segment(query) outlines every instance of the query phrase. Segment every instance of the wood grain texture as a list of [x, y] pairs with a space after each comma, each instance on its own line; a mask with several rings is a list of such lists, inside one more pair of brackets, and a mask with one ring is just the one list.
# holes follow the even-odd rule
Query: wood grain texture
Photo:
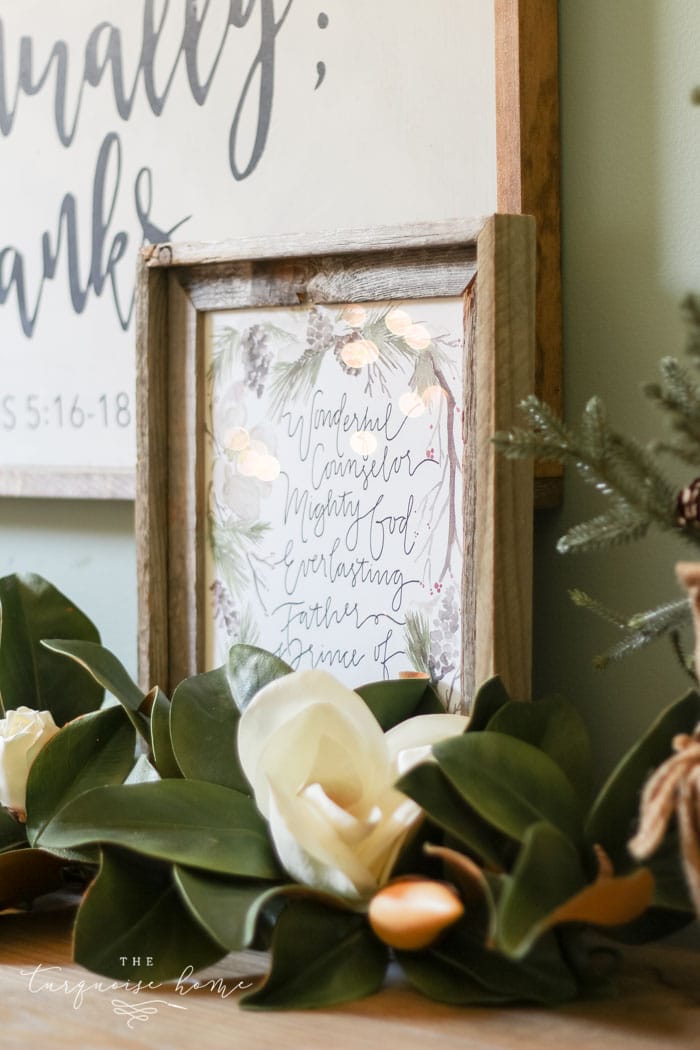
[[168, 602], [169, 629], [168, 658], [168, 681], [171, 686], [202, 666], [202, 648], [197, 634], [202, 610], [201, 566], [207, 527], [202, 519], [203, 501], [201, 489], [203, 474], [200, 454], [203, 436], [203, 371], [198, 359], [199, 347], [198, 330], [204, 322], [175, 274], [168, 275], [168, 315], [170, 336], [168, 343], [169, 372], [167, 418], [168, 424], [168, 592], [174, 595], [187, 596], [185, 601]]
[[33, 466], [29, 467], [0, 469], [0, 497], [50, 498], [67, 499], [133, 500], [135, 495], [135, 474], [134, 470], [117, 468], [98, 470], [83, 468], [73, 469]]
[[425, 222], [408, 223], [395, 226], [330, 230], [320, 233], [280, 234], [258, 238], [245, 238], [223, 241], [212, 244], [197, 242], [177, 242], [150, 246], [142, 251], [143, 260], [148, 267], [158, 267], [208, 265], [222, 260], [246, 262], [253, 259], [271, 259], [302, 258], [322, 255], [401, 250], [405, 247], [416, 248], [475, 243], [486, 217], [468, 217]]
[[478, 319], [477, 282], [475, 277], [466, 289], [464, 295], [464, 364], [462, 402], [463, 411], [462, 502], [463, 512], [462, 533], [463, 553], [462, 580], [462, 658], [461, 693], [466, 705], [470, 704], [477, 687], [477, 662], [476, 658], [478, 609], [478, 574], [473, 570], [476, 563], [479, 504], [477, 494], [480, 462], [474, 437], [477, 424], [477, 389]]
[[168, 362], [169, 342], [167, 273], [148, 270], [141, 262], [138, 267], [136, 289], [136, 328], [137, 362], [136, 378], [137, 474], [135, 523], [138, 587], [138, 656], [139, 678], [144, 691], [157, 684], [167, 689], [168, 673], [168, 521], [169, 499], [168, 456]]
[[[619, 994], [576, 1002], [555, 1010], [534, 1007], [488, 1008], [452, 1008], [426, 999], [411, 991], [396, 973], [382, 992], [356, 1003], [313, 1011], [247, 1012], [239, 1009], [236, 983], [256, 981], [265, 970], [265, 957], [252, 953], [233, 955], [198, 976], [201, 983], [221, 978], [230, 995], [226, 1000], [205, 986], [182, 997], [171, 984], [155, 990], [136, 992], [109, 989], [109, 983], [70, 962], [70, 914], [4, 915], [0, 973], [3, 1045], [33, 1050], [152, 1050], [157, 1047], [179, 1050], [201, 1047], [210, 1050], [357, 1050], [379, 1047], [383, 1050], [669, 1050], [690, 1050], [697, 1046], [700, 1029], [700, 996], [697, 983], [697, 954], [688, 949], [649, 947], [625, 950], [616, 986]], [[81, 980], [87, 985], [81, 1007], [73, 1008], [74, 997], [64, 991], [29, 991], [29, 975], [40, 964], [57, 968], [43, 974], [43, 981], [74, 988]], [[113, 1000], [144, 1006], [151, 1002], [154, 1012], [129, 1027], [126, 1015], [117, 1013]], [[102, 980], [107, 987], [102, 991], [91, 986]]]
[[[537, 223], [537, 284], [535, 392], [560, 415], [562, 411], [562, 341], [560, 231], [560, 183], [558, 74], [557, 0], [496, 0], [496, 94], [497, 128], [498, 206], [500, 211], [533, 215]], [[560, 463], [537, 464], [536, 477], [561, 477], [562, 470]]]
[[531, 216], [496, 216], [487, 224], [478, 241], [476, 396], [476, 424], [471, 440], [476, 442], [477, 469], [476, 490], [476, 549], [473, 569], [477, 582], [477, 604], [475, 662], [475, 685], [498, 673], [512, 695], [521, 699], [530, 696], [531, 650], [533, 495], [531, 463], [508, 460], [496, 453], [491, 438], [496, 431], [510, 428], [516, 416], [518, 403], [532, 390], [534, 357], [535, 225]]
[[428, 298], [438, 295], [460, 295], [475, 272], [476, 250], [466, 251], [463, 244], [400, 251], [363, 253], [355, 255], [325, 255], [299, 259], [266, 260], [214, 263], [208, 265], [175, 268], [194, 305], [200, 310], [233, 309], [244, 307], [296, 306], [303, 302], [316, 304], [361, 302], [403, 298]]

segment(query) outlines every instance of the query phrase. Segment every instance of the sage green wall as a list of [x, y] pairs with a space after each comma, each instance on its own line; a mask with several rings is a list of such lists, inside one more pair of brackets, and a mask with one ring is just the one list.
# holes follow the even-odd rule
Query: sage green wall
[[123, 502], [1, 499], [0, 504], [0, 576], [15, 572], [36, 572], [50, 580], [84, 610], [99, 627], [104, 643], [120, 657], [132, 674], [136, 675], [136, 574], [133, 529], [133, 504]]
[[[657, 360], [665, 354], [682, 354], [685, 333], [678, 304], [689, 289], [700, 291], [700, 109], [690, 106], [691, 89], [700, 81], [700, 8], [696, 0], [560, 0], [564, 328], [566, 413], [573, 420], [593, 393], [603, 396], [620, 427], [646, 438], [655, 435], [657, 420], [640, 391], [642, 381], [655, 378]], [[574, 699], [590, 725], [602, 766], [606, 769], [659, 708], [686, 687], [686, 680], [674, 664], [665, 643], [603, 672], [593, 671], [590, 658], [614, 640], [614, 632], [568, 602], [566, 590], [577, 585], [622, 611], [638, 611], [677, 594], [672, 568], [675, 558], [689, 555], [687, 548], [655, 538], [612, 554], [561, 557], [553, 551], [556, 538], [571, 523], [598, 512], [603, 502], [577, 479], [568, 478], [564, 509], [541, 518], [536, 546], [535, 685], [538, 691], [558, 690]]]
[[[563, 251], [567, 412], [575, 416], [592, 393], [601, 393], [614, 409], [621, 426], [651, 435], [651, 415], [637, 390], [643, 378], [653, 376], [657, 357], [682, 350], [683, 332], [678, 305], [687, 289], [700, 287], [700, 111], [689, 104], [690, 89], [700, 80], [700, 10], [695, 0], [560, 0], [561, 64]], [[573, 481], [567, 487], [565, 509], [540, 517], [536, 547], [535, 691], [556, 690], [573, 698], [589, 724], [601, 756], [600, 769], [606, 768], [657, 709], [685, 686], [665, 648], [659, 648], [604, 673], [593, 672], [590, 658], [610, 641], [610, 634], [593, 619], [569, 605], [566, 590], [580, 585], [610, 603], [634, 611], [675, 592], [671, 568], [676, 548], [655, 541], [610, 557], [563, 558], [553, 553], [554, 540], [568, 524], [597, 509], [595, 496]], [[99, 623], [105, 641], [135, 671], [136, 606], [132, 508], [125, 504], [2, 500], [0, 504], [0, 573], [33, 569], [53, 579]]]

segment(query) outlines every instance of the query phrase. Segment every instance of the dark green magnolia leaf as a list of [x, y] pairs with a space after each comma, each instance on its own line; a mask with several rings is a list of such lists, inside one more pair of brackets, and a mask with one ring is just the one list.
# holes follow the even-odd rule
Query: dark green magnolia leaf
[[244, 711], [248, 704], [259, 690], [272, 681], [292, 672], [292, 668], [278, 657], [264, 650], [246, 644], [237, 644], [230, 649], [227, 667], [231, 690], [240, 711]]
[[184, 776], [190, 779], [203, 780], [250, 794], [250, 788], [240, 766], [237, 750], [237, 736], [240, 713], [232, 692], [227, 668], [223, 667], [218, 669], [186, 679], [177, 686], [172, 698], [170, 717], [170, 731], [174, 757]]
[[17, 820], [6, 808], [0, 806], [0, 853], [5, 851], [17, 849], [27, 844], [26, 825]]
[[282, 898], [301, 898], [344, 910], [352, 910], [345, 900], [296, 883], [271, 886], [258, 880], [246, 880], [221, 877], [181, 867], [175, 867], [175, 879], [183, 900], [188, 906], [199, 923], [209, 932], [212, 937], [231, 951], [241, 950], [251, 946], [256, 933], [256, 927], [261, 914], [275, 898], [280, 898], [280, 911], [283, 906]]
[[554, 937], [544, 938], [527, 959], [517, 962], [485, 947], [474, 935], [466, 920], [453, 927], [435, 945], [423, 952], [396, 952], [397, 960], [409, 981], [425, 995], [435, 1000], [456, 1005], [479, 1004], [485, 1005], [518, 1002], [529, 1002], [553, 1005], [574, 999], [578, 991], [577, 982], [563, 960]]
[[616, 872], [627, 870], [635, 864], [627, 852], [627, 843], [635, 831], [642, 788], [650, 774], [672, 754], [672, 739], [678, 733], [692, 733], [700, 718], [700, 695], [693, 691], [663, 711], [649, 729], [623, 758], [598, 795], [586, 824], [586, 836], [590, 844], [601, 844], [613, 862]]
[[504, 876], [487, 872], [468, 856], [452, 848], [426, 843], [424, 848], [427, 855], [441, 859], [446, 876], [458, 891], [472, 927], [481, 918], [483, 927], [490, 940], [494, 929], [496, 917], [496, 905], [502, 891]]
[[78, 913], [74, 936], [74, 956], [76, 962], [94, 972], [119, 981], [144, 981], [155, 982], [178, 979], [189, 966], [195, 971], [215, 963], [226, 954], [226, 949], [215, 942], [197, 922], [181, 901], [173, 880], [171, 870], [163, 865], [139, 863], [139, 859], [119, 851], [104, 849], [99, 874], [88, 890]]
[[436, 763], [424, 763], [413, 768], [398, 781], [397, 788], [418, 803], [432, 821], [472, 851], [491, 867], [498, 869], [503, 865], [505, 839], [471, 808], [453, 786]]
[[47, 849], [69, 848], [98, 843], [120, 846], [160, 859], [210, 871], [255, 878], [278, 880], [282, 877], [268, 837], [267, 826], [251, 798], [222, 786], [191, 780], [163, 780], [158, 782], [97, 788], [74, 799], [57, 814], [39, 837], [40, 844]]
[[27, 785], [27, 833], [30, 842], [35, 845], [49, 822], [65, 805], [85, 791], [108, 784], [121, 784], [129, 773], [134, 763], [135, 733], [122, 707], [112, 707], [90, 713], [66, 726], [43, 747], [31, 767]]
[[374, 935], [369, 927], [366, 916], [321, 905], [318, 901], [295, 900], [287, 904], [277, 921], [274, 932], [270, 975], [262, 987], [242, 997], [241, 1007], [266, 1009], [315, 1008], [358, 999], [377, 991], [382, 984], [388, 960], [388, 950]]
[[438, 713], [444, 713], [445, 709], [428, 679], [400, 679], [367, 684], [356, 689], [357, 694], [364, 700], [385, 732], [409, 718], [420, 715]]
[[49, 710], [59, 726], [81, 714], [99, 707], [103, 697], [101, 687], [87, 679], [68, 663], [60, 660], [41, 647], [41, 639], [58, 634], [95, 642], [99, 642], [99, 634], [91, 621], [60, 592], [40, 576], [28, 574], [6, 576], [0, 580], [0, 693], [4, 711], [24, 706], [39, 710]]
[[250, 946], [254, 938], [258, 918], [264, 905], [279, 892], [279, 887], [257, 880], [230, 879], [176, 866], [174, 870], [175, 881], [183, 901], [199, 924], [216, 940], [230, 951], [238, 951]]
[[645, 863], [654, 876], [655, 886], [652, 906], [631, 923], [606, 931], [606, 934], [624, 943], [639, 944], [665, 937], [683, 928], [695, 920], [695, 913], [681, 864], [677, 830], [673, 828], [666, 836], [659, 850]]
[[182, 775], [173, 751], [170, 729], [171, 704], [167, 697], [160, 688], [155, 687], [147, 697], [147, 703], [150, 699], [150, 717], [151, 749], [155, 765], [162, 778], [178, 778]]
[[488, 723], [488, 730], [504, 733], [532, 744], [553, 759], [570, 780], [583, 804], [589, 805], [591, 790], [591, 752], [589, 735], [582, 718], [573, 706], [561, 698], [556, 697], [527, 703], [511, 701], [500, 708]]
[[133, 725], [143, 738], [150, 744], [150, 730], [148, 720], [139, 710], [144, 702], [144, 695], [120, 662], [109, 650], [94, 642], [84, 641], [44, 639], [41, 644], [51, 651], [68, 657], [88, 672], [90, 676], [121, 703]]
[[470, 719], [466, 732], [480, 731], [485, 729], [493, 716], [506, 704], [512, 701], [500, 677], [496, 676], [486, 681], [478, 690], [470, 708]]
[[26, 848], [0, 853], [0, 909], [23, 906], [29, 904], [38, 897], [54, 892], [63, 886], [62, 872], [65, 866], [64, 861], [39, 849], [30, 849]]
[[495, 936], [496, 946], [508, 956], [519, 958], [526, 954], [540, 934], [547, 916], [586, 885], [586, 880], [578, 853], [574, 845], [551, 824], [541, 823], [531, 827], [525, 836], [521, 852], [512, 875], [505, 880], [505, 886], [499, 902]]
[[543, 820], [550, 823], [575, 840], [580, 838], [582, 821], [581, 808], [573, 788], [565, 775], [552, 759], [528, 743], [501, 733], [479, 732], [452, 738], [434, 745], [433, 752], [438, 764], [458, 792], [477, 813], [499, 831], [522, 842], [529, 827]]

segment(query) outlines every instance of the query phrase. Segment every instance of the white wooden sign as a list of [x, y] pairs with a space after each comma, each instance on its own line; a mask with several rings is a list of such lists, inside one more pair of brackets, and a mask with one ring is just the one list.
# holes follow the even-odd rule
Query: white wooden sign
[[3, 217], [0, 239], [0, 494], [131, 495], [135, 454], [133, 329], [135, 257], [145, 242], [218, 240], [291, 231], [308, 232], [485, 214], [496, 209], [495, 13], [488, 0], [185, 0], [0, 0], [0, 191]]

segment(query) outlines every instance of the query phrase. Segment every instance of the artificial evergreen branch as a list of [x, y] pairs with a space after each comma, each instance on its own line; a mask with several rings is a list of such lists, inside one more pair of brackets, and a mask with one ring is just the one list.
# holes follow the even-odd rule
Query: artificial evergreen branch
[[679, 436], [675, 442], [658, 441], [653, 444], [654, 451], [672, 454], [686, 463], [697, 466], [700, 462], [700, 384], [675, 358], [665, 358], [660, 362], [661, 382], [647, 385], [644, 389], [646, 394], [666, 415], [670, 428]]
[[[685, 368], [675, 359], [667, 356], [660, 361], [660, 382], [645, 386], [645, 393], [662, 414], [673, 437], [645, 445], [615, 430], [599, 397], [589, 401], [576, 428], [562, 422], [538, 398], [530, 397], [521, 405], [530, 425], [495, 435], [496, 445], [506, 457], [557, 461], [574, 465], [578, 473], [608, 501], [605, 512], [573, 526], [558, 540], [557, 549], [562, 553], [580, 553], [611, 548], [646, 537], [652, 527], [674, 533], [687, 542], [700, 547], [700, 476], [700, 404], [700, 380], [694, 373], [700, 369], [700, 298], [690, 296], [684, 305], [690, 331], [688, 352], [693, 368]], [[580, 590], [571, 593], [574, 602], [603, 618], [623, 634], [621, 638], [594, 662], [601, 668], [663, 637], [669, 637], [684, 671], [690, 668], [680, 641], [680, 631], [690, 623], [690, 609], [687, 599], [674, 599], [647, 611], [627, 617], [612, 611]], [[663, 457], [671, 454], [694, 471], [682, 491], [667, 475]]]
[[574, 589], [569, 592], [569, 596], [574, 604], [587, 609], [617, 628], [623, 630], [627, 628], [627, 619], [621, 614], [613, 610], [606, 606], [598, 600], [593, 598], [585, 592], [579, 589]]
[[687, 296], [682, 305], [686, 322], [688, 326], [688, 336], [686, 346], [686, 353], [689, 358], [695, 367], [700, 367], [700, 296], [690, 294]]
[[416, 670], [425, 674], [430, 674], [430, 626], [427, 617], [419, 611], [410, 611], [406, 614], [405, 625], [405, 640], [407, 657], [412, 667]]
[[604, 496], [613, 497], [613, 504], [606, 516], [607, 527], [619, 521], [621, 537], [630, 531], [631, 521], [635, 520], [635, 528], [628, 538], [637, 538], [653, 523], [664, 530], [677, 528], [675, 509], [676, 490], [667, 480], [649, 452], [637, 442], [614, 431], [608, 422], [603, 404], [597, 397], [586, 404], [579, 429], [568, 427], [556, 418], [549, 408], [532, 395], [521, 406], [531, 423], [531, 430], [518, 429], [495, 435], [494, 441], [501, 452], [509, 458], [553, 459], [573, 463], [581, 476]]

